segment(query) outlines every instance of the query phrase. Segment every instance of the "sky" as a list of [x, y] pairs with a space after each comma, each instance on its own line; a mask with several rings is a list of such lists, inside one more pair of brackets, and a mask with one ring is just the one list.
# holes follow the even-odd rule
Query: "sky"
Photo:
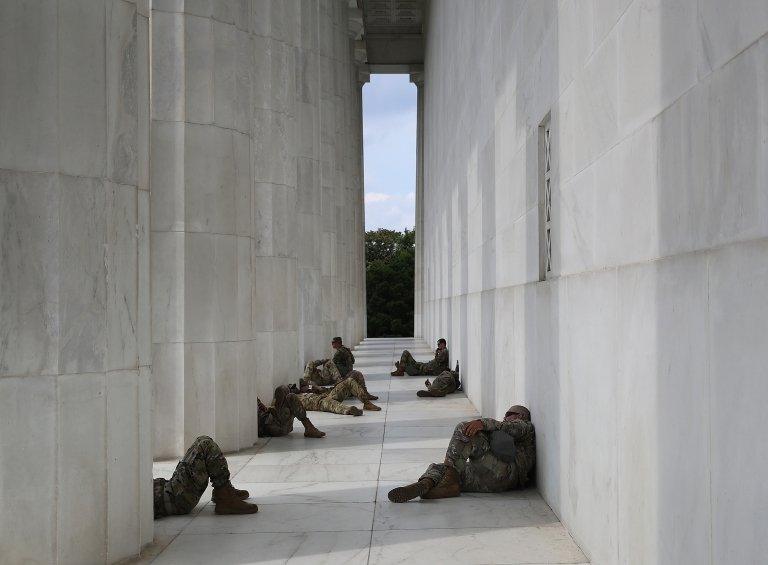
[[415, 221], [414, 197], [415, 193], [416, 131], [416, 86], [409, 82], [409, 75], [371, 75], [371, 81], [363, 87], [364, 170], [365, 178], [365, 218], [366, 230], [385, 228], [401, 231], [405, 228], [413, 229]]

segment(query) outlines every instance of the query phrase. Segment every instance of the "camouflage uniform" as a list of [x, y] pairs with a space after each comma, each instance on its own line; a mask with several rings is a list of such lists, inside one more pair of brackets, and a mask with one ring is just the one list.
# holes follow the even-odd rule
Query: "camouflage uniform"
[[418, 375], [423, 375], [434, 376], [438, 375], [444, 371], [449, 370], [449, 352], [447, 348], [442, 350], [436, 349], [434, 360], [427, 362], [420, 362], [416, 361], [408, 350], [403, 351], [400, 361], [406, 374], [411, 376]]
[[346, 378], [355, 380], [364, 390], [368, 394], [367, 388], [364, 376], [360, 371], [352, 370], [347, 373], [346, 377], [342, 377], [333, 360], [330, 360], [321, 365], [323, 368], [317, 368], [322, 361], [310, 361], [305, 367], [303, 378], [307, 383], [313, 383], [319, 386], [324, 386], [335, 385], [341, 382]]
[[195, 506], [206, 489], [209, 479], [214, 487], [221, 487], [229, 484], [230, 476], [227, 463], [219, 447], [213, 439], [207, 436], [200, 436], [194, 442], [177, 466], [170, 480], [155, 478], [153, 482], [154, 492], [154, 518], [170, 515], [188, 514]]
[[335, 386], [330, 390], [323, 393], [302, 393], [297, 395], [305, 410], [310, 411], [320, 411], [346, 415], [351, 414], [352, 406], [343, 404], [343, 400], [353, 396], [364, 402], [367, 394], [364, 388], [355, 380], [351, 378], [347, 378]]
[[340, 373], [334, 362], [330, 360], [323, 362], [318, 360], [316, 361], [311, 361], [306, 364], [303, 377], [305, 381], [314, 383], [320, 386], [324, 386], [333, 385], [339, 382], [342, 378]]
[[350, 349], [342, 345], [336, 351], [332, 360], [339, 372], [342, 378], [348, 376], [349, 372], [352, 371], [355, 359]]
[[431, 383], [428, 389], [431, 393], [443, 396], [455, 392], [457, 388], [458, 384], [453, 372], [449, 370], [446, 370], [439, 374]]
[[289, 392], [287, 386], [278, 386], [275, 392], [273, 404], [264, 410], [259, 410], [258, 416], [259, 424], [258, 432], [260, 437], [278, 437], [286, 435], [293, 431], [293, 427], [294, 417], [303, 421], [306, 417], [306, 412], [297, 395]]
[[[465, 422], [457, 425], [446, 453], [446, 458], [457, 471], [460, 478], [461, 492], [499, 492], [526, 486], [529, 480], [528, 476], [535, 463], [535, 431], [532, 423], [521, 420], [500, 422], [489, 418], [482, 418], [483, 430], [470, 438], [464, 435]], [[516, 448], [515, 463], [508, 464], [496, 457], [490, 450], [489, 431], [502, 430], [514, 437]], [[420, 479], [429, 478], [437, 485], [445, 472], [446, 464], [431, 464]]]

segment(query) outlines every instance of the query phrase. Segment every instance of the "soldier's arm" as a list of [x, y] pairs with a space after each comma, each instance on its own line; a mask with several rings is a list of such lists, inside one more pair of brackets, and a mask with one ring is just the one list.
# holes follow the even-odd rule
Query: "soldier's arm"
[[532, 428], [532, 423], [522, 420], [514, 420], [512, 421], [504, 422], [500, 423], [500, 428], [516, 440], [518, 440], [529, 434]]
[[502, 429], [502, 422], [500, 422], [491, 418], [480, 418], [481, 423], [482, 422], [484, 431], [493, 431], [497, 430]]

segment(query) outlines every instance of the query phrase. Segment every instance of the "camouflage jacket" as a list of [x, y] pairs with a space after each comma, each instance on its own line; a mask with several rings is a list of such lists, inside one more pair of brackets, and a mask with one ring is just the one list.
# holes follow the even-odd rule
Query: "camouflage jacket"
[[355, 359], [350, 349], [345, 346], [341, 346], [336, 351], [332, 360], [338, 369], [342, 378], [346, 377], [353, 368]]
[[449, 370], [449, 352], [447, 348], [442, 350], [436, 349], [434, 359], [425, 364], [424, 368], [425, 374], [429, 374], [438, 375], [444, 371]]
[[535, 444], [535, 429], [532, 423], [523, 420], [503, 421], [499, 421], [489, 418], [481, 418], [484, 431], [491, 432], [497, 430], [501, 430], [514, 437], [516, 450], [515, 465], [514, 470], [510, 465], [510, 471], [516, 473], [517, 485], [522, 486], [526, 485], [529, 480], [529, 474], [532, 470], [535, 464], [536, 455]]

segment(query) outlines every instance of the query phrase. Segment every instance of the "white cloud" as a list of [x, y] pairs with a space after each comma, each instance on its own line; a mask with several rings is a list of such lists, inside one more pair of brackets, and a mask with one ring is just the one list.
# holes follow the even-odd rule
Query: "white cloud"
[[377, 203], [389, 201], [395, 197], [392, 194], [388, 194], [376, 192], [372, 192], [370, 193], [366, 193], [364, 199], [366, 204]]

